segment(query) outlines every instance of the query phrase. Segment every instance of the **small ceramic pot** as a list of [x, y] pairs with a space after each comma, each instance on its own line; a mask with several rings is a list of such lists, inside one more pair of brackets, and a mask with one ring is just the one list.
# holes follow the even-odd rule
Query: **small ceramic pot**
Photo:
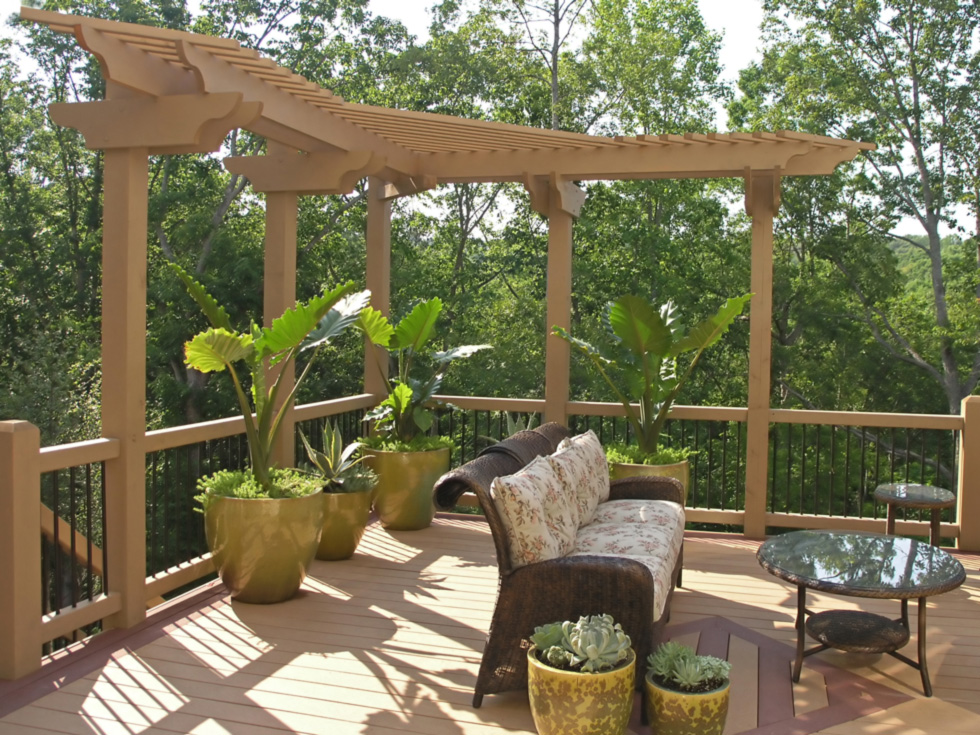
[[533, 646], [528, 652], [528, 689], [532, 714], [538, 735], [621, 735], [628, 725], [634, 702], [636, 657], [632, 649], [627, 661], [615, 669], [594, 673], [571, 672], [553, 668], [539, 661]]
[[358, 492], [325, 492], [321, 494], [324, 513], [321, 536], [316, 555], [316, 559], [329, 561], [349, 559], [354, 553], [364, 533], [369, 518], [372, 499], [372, 490]]
[[648, 672], [644, 682], [647, 701], [647, 709], [652, 735], [689, 735], [694, 732], [700, 735], [722, 735], [727, 717], [730, 691], [730, 681], [718, 689], [702, 693], [691, 693], [679, 692], [662, 687], [653, 681], [652, 672]]

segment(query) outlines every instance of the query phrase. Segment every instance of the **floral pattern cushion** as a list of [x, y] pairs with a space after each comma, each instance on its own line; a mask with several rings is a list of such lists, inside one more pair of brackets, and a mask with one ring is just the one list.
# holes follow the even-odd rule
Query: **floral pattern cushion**
[[[621, 500], [602, 504], [593, 522], [579, 529], [572, 555], [588, 555], [611, 556], [636, 560], [647, 566], [653, 576], [655, 588], [653, 621], [659, 620], [666, 602], [666, 591], [670, 589], [671, 575], [683, 542], [684, 526], [684, 511], [678, 504], [669, 501]], [[629, 518], [634, 518], [639, 522], [631, 522]]]
[[575, 499], [577, 510], [577, 523], [578, 528], [591, 522], [599, 504], [609, 498], [609, 472], [604, 450], [594, 432], [590, 430], [583, 434], [565, 439], [559, 444], [557, 452], [548, 459], [562, 483], [568, 496]]
[[511, 563], [514, 568], [537, 562], [560, 557], [572, 552], [576, 536], [576, 515], [562, 483], [546, 458], [538, 457], [516, 474], [494, 478], [491, 487], [491, 493], [509, 542]]

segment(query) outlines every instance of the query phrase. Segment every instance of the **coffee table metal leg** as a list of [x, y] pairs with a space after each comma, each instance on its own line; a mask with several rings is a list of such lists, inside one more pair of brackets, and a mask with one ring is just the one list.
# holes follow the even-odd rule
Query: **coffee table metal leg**
[[800, 585], [798, 589], [797, 617], [795, 626], [797, 630], [798, 637], [796, 655], [792, 676], [793, 682], [799, 682], [803, 663], [806, 633], [805, 630], [806, 606], [806, 587]]
[[926, 660], [926, 598], [921, 596], [918, 600], [918, 655], [919, 667], [925, 696], [932, 697], [932, 690]]

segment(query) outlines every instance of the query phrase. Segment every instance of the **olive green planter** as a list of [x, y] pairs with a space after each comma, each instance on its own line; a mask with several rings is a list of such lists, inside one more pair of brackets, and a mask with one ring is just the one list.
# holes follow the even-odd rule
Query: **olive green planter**
[[317, 559], [331, 561], [349, 559], [354, 553], [365, 531], [369, 518], [372, 499], [372, 490], [358, 492], [325, 492], [321, 493], [324, 515], [320, 540], [316, 555]]
[[627, 727], [633, 707], [635, 686], [635, 654], [631, 649], [628, 660], [616, 668], [596, 673], [571, 672], [554, 668], [540, 662], [536, 655], [536, 648], [532, 646], [528, 653], [528, 690], [532, 715], [538, 735], [621, 735]]
[[730, 690], [730, 681], [718, 689], [703, 693], [693, 693], [679, 692], [659, 686], [652, 678], [652, 672], [648, 672], [644, 682], [647, 701], [647, 709], [652, 735], [722, 735], [728, 711]]
[[297, 592], [316, 553], [322, 527], [324, 508], [320, 492], [301, 497], [283, 499], [214, 497], [210, 500], [205, 515], [206, 536], [216, 570], [233, 598], [241, 602], [266, 604], [287, 600]]
[[430, 526], [435, 510], [432, 494], [435, 483], [449, 468], [450, 452], [448, 448], [417, 452], [387, 451], [363, 448], [364, 462], [377, 473], [379, 481], [374, 493], [374, 506], [383, 527], [393, 530], [418, 530]]
[[610, 476], [612, 480], [629, 477], [653, 476], [658, 477], [670, 477], [676, 479], [682, 483], [684, 492], [684, 502], [686, 506], [690, 481], [690, 470], [689, 459], [678, 463], [661, 465], [653, 465], [622, 463], [614, 463], [610, 465]]

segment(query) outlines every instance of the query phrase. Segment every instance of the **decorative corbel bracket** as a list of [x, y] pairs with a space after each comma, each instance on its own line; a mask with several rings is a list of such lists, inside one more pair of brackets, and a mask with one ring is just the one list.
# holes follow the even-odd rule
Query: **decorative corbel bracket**
[[49, 106], [51, 118], [56, 124], [80, 130], [89, 149], [147, 148], [151, 155], [213, 152], [219, 150], [229, 131], [247, 125], [261, 114], [262, 103], [243, 102], [241, 93], [218, 93], [202, 95], [179, 95], [159, 97], [131, 97], [83, 103], [56, 103]]
[[226, 170], [246, 177], [257, 192], [292, 192], [303, 195], [327, 195], [346, 194], [352, 192], [359, 181], [367, 176], [375, 175], [386, 166], [386, 158], [370, 151], [332, 152], [275, 153], [265, 156], [231, 157], [223, 159]]
[[380, 177], [387, 182], [381, 191], [380, 198], [385, 201], [422, 192], [434, 188], [437, 184], [436, 176], [427, 174], [419, 175], [408, 175], [389, 170], [381, 173]]
[[77, 25], [74, 29], [74, 34], [81, 47], [94, 55], [98, 60], [104, 78], [138, 94], [158, 97], [185, 94], [201, 93], [194, 73], [151, 54], [143, 52], [103, 32], [89, 26]]
[[767, 209], [774, 215], [779, 209], [781, 202], [781, 168], [777, 166], [771, 171], [759, 171], [748, 168], [745, 169], [744, 177], [745, 183], [745, 196], [744, 203], [746, 212], [750, 217], [757, 213], [760, 206]]
[[530, 196], [531, 208], [543, 216], [549, 217], [554, 208], [567, 213], [574, 218], [578, 218], [586, 198], [586, 193], [573, 183], [562, 179], [555, 171], [548, 176], [544, 177], [525, 174], [523, 178], [524, 185]]

